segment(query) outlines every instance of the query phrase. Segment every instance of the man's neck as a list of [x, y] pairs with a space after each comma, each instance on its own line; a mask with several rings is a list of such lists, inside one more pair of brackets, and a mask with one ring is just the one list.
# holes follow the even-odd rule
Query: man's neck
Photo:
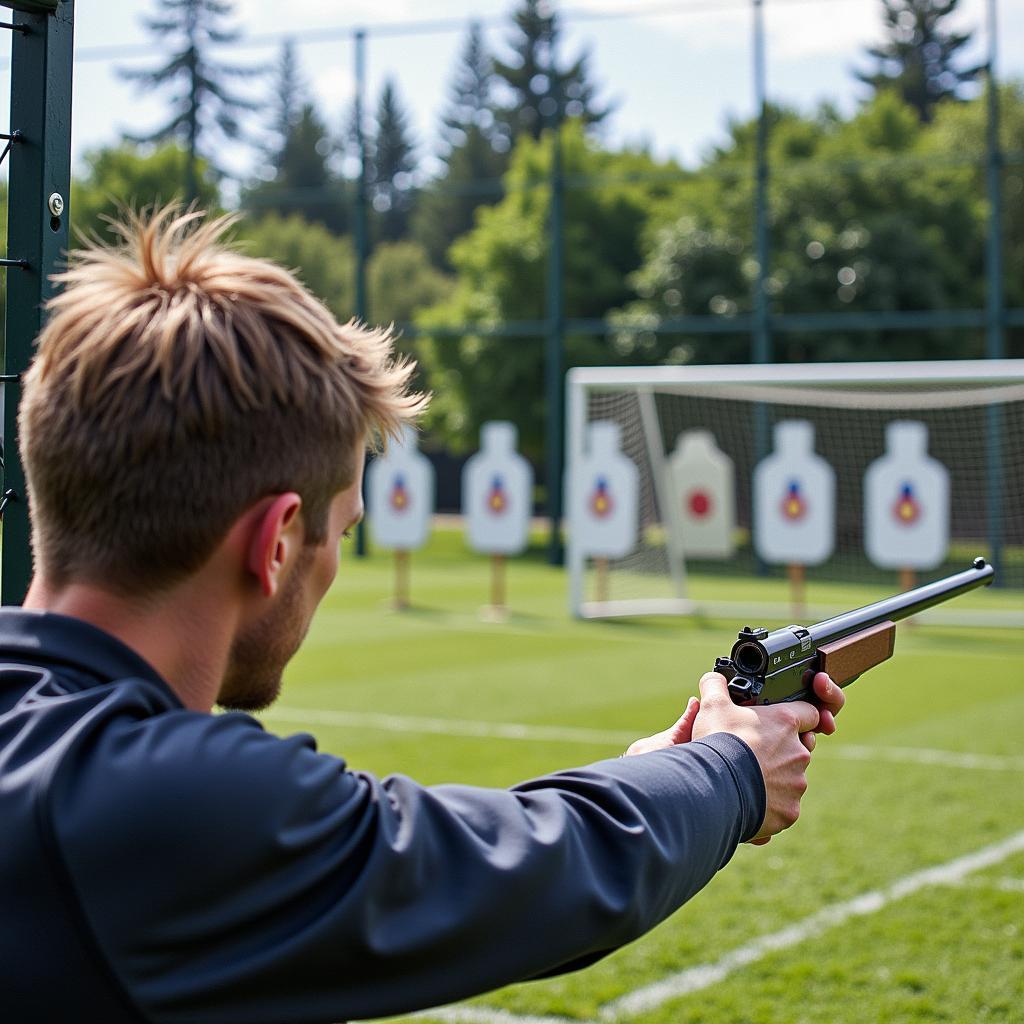
[[233, 616], [224, 612], [232, 606], [226, 595], [215, 591], [195, 577], [169, 590], [143, 598], [129, 598], [93, 584], [79, 582], [56, 588], [38, 575], [33, 581], [24, 602], [25, 608], [49, 611], [77, 618], [97, 627], [117, 638], [147, 661], [171, 687], [185, 706], [193, 710], [209, 712], [215, 702], [226, 668], [235, 626]]

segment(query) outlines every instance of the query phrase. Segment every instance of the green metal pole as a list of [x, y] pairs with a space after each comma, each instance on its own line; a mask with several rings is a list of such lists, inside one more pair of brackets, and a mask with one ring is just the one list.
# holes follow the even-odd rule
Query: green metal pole
[[755, 323], [752, 341], [752, 361], [756, 363], [770, 363], [772, 356], [772, 343], [769, 326], [766, 280], [768, 276], [769, 250], [767, 188], [769, 171], [767, 150], [768, 138], [768, 115], [766, 89], [765, 40], [763, 17], [763, 0], [753, 0], [753, 43], [754, 81], [757, 115], [755, 190], [755, 239], [757, 272], [754, 289], [754, 317]]
[[[359, 170], [356, 187], [354, 215], [355, 265], [355, 316], [365, 322], [368, 316], [366, 285], [366, 273], [369, 254], [369, 243], [367, 197], [367, 174], [368, 166], [366, 141], [363, 128], [365, 96], [365, 66], [366, 32], [362, 28], [354, 32], [355, 68], [354, 124], [359, 163]], [[367, 557], [366, 524], [361, 520], [357, 527], [355, 548], [357, 557]]]
[[[1002, 226], [1003, 209], [1002, 196], [1003, 155], [1001, 151], [998, 82], [996, 71], [997, 43], [997, 0], [989, 0], [988, 5], [987, 124], [987, 152], [986, 171], [989, 206], [989, 225], [986, 254], [987, 302], [986, 356], [992, 359], [1001, 359], [1005, 353], [1004, 323], [1005, 309]], [[987, 499], [987, 524], [991, 563], [996, 570], [996, 581], [1002, 583], [1003, 511], [1003, 471], [1001, 455], [1004, 428], [1002, 407], [991, 404], [987, 410], [986, 437]]]
[[[545, 350], [546, 452], [547, 508], [549, 521], [548, 562], [553, 565], [563, 565], [564, 557], [561, 530], [564, 452], [563, 446], [564, 389], [563, 378], [563, 363], [565, 320], [564, 311], [564, 179], [562, 161], [561, 128], [561, 99], [560, 95], [552, 119], [551, 139], [550, 200], [548, 227], [549, 236], [546, 299], [547, 309], [547, 328]], [[551, 56], [552, 78], [554, 82], [555, 62], [553, 52]]]
[[190, 90], [188, 120], [188, 138], [186, 176], [186, 200], [189, 204], [196, 203], [199, 197], [198, 166], [198, 117], [199, 99], [197, 93], [197, 50], [194, 42], [196, 9], [192, 7], [189, 11], [189, 33], [190, 45], [188, 53], [188, 60], [190, 79]]
[[[767, 192], [769, 170], [768, 161], [768, 122], [764, 20], [762, 0], [753, 0], [753, 74], [757, 117], [754, 212], [755, 228], [755, 251], [757, 267], [753, 298], [753, 328], [751, 340], [751, 362], [766, 363], [771, 361], [772, 351], [766, 284], [768, 273], [769, 251]], [[765, 403], [757, 403], [753, 409], [754, 425], [754, 448], [758, 462], [769, 454], [771, 433], [769, 410]], [[761, 577], [769, 574], [768, 567], [755, 552], [755, 570]]]
[[11, 62], [11, 131], [20, 133], [10, 152], [8, 257], [25, 263], [8, 268], [4, 376], [16, 378], [4, 384], [4, 495], [8, 500], [4, 511], [0, 599], [5, 604], [19, 604], [24, 598], [32, 574], [29, 513], [17, 428], [17, 416], [21, 392], [18, 380], [29, 365], [33, 342], [43, 323], [43, 305], [54, 290], [49, 276], [54, 273], [68, 244], [73, 24], [74, 0], [61, 0], [53, 14], [15, 12]]

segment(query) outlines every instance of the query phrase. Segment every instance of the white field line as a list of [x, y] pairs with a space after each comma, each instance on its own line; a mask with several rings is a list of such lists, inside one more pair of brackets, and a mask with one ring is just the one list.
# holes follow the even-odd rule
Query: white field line
[[1024, 852], [1024, 832], [1020, 832], [1003, 841], [940, 865], [913, 873], [883, 888], [864, 893], [850, 900], [828, 906], [796, 923], [775, 933], [759, 937], [744, 945], [728, 952], [717, 961], [687, 969], [660, 981], [636, 990], [602, 1008], [601, 1019], [607, 1021], [652, 1010], [668, 1001], [706, 988], [726, 978], [736, 970], [751, 964], [774, 952], [792, 947], [854, 918], [876, 913], [891, 903], [900, 900], [928, 887], [955, 884], [976, 872], [1000, 863], [1016, 853]]
[[[507, 1011], [478, 1006], [454, 1006], [419, 1013], [418, 1017], [447, 1024], [612, 1024], [622, 1018], [654, 1011], [667, 1002], [707, 988], [725, 979], [733, 973], [774, 953], [800, 944], [850, 920], [879, 912], [890, 904], [930, 887], [965, 884], [970, 875], [998, 864], [1017, 853], [1024, 852], [1024, 835], [1022, 831], [1000, 842], [936, 866], [912, 873], [883, 888], [867, 892], [846, 901], [830, 905], [792, 925], [773, 933], [755, 938], [751, 942], [725, 953], [719, 960], [686, 969], [652, 984], [635, 990], [601, 1008], [598, 1022], [571, 1021], [563, 1017], [520, 1016]], [[996, 887], [1016, 892], [1018, 879], [995, 880]]]
[[[265, 719], [312, 726], [319, 725], [372, 729], [381, 731], [539, 742], [569, 742], [621, 748], [638, 738], [638, 734], [619, 730], [604, 730], [567, 726], [548, 726], [533, 724], [492, 722], [458, 719], [396, 715], [383, 713], [310, 709], [287, 706], [275, 706], [262, 714]], [[838, 744], [822, 744], [817, 755], [859, 761], [909, 764], [979, 770], [1024, 772], [1024, 757], [1003, 756], [917, 748]]]
[[825, 748], [831, 756], [850, 760], [907, 763], [948, 768], [974, 769], [1019, 772], [1024, 772], [1024, 757], [992, 755], [921, 748], [895, 747], [848, 746], [840, 743], [833, 747]]
[[961, 888], [994, 890], [1003, 892], [1024, 894], [1024, 878], [1016, 877], [1004, 877], [991, 879], [965, 879], [951, 884]]
[[274, 706], [262, 714], [264, 718], [305, 724], [368, 728], [384, 731], [529, 741], [573, 742], [620, 746], [631, 742], [638, 737], [630, 733], [565, 726], [550, 726], [397, 715], [369, 712], [335, 711]]
[[451, 1006], [440, 1009], [420, 1012], [413, 1016], [432, 1021], [440, 1021], [444, 1024], [591, 1024], [591, 1022], [578, 1021], [556, 1016], [535, 1016], [519, 1015], [508, 1011], [480, 1006]]

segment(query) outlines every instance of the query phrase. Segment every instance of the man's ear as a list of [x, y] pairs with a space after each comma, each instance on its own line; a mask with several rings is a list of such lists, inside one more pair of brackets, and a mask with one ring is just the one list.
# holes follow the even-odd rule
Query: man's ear
[[282, 571], [303, 543], [304, 528], [299, 515], [303, 499], [296, 493], [289, 492], [275, 497], [259, 515], [252, 531], [245, 567], [257, 578], [263, 596], [273, 597], [280, 583]]

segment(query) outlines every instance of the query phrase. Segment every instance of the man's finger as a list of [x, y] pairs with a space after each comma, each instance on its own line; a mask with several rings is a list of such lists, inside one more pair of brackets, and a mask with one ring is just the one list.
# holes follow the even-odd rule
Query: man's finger
[[688, 701], [687, 706], [682, 715], [669, 731], [672, 743], [676, 744], [689, 742], [692, 738], [693, 725], [700, 708], [700, 703], [695, 697], [690, 697]]
[[842, 689], [834, 683], [825, 672], [817, 672], [813, 681], [813, 691], [824, 707], [828, 709], [834, 715], [838, 714], [845, 704], [845, 695]]
[[812, 732], [819, 724], [819, 714], [818, 709], [811, 704], [805, 701], [793, 701], [788, 706], [796, 713], [797, 719], [796, 721], [797, 729], [800, 733]]
[[814, 732], [808, 732], [800, 735], [801, 742], [809, 752], [813, 752], [816, 744], [816, 738]]

